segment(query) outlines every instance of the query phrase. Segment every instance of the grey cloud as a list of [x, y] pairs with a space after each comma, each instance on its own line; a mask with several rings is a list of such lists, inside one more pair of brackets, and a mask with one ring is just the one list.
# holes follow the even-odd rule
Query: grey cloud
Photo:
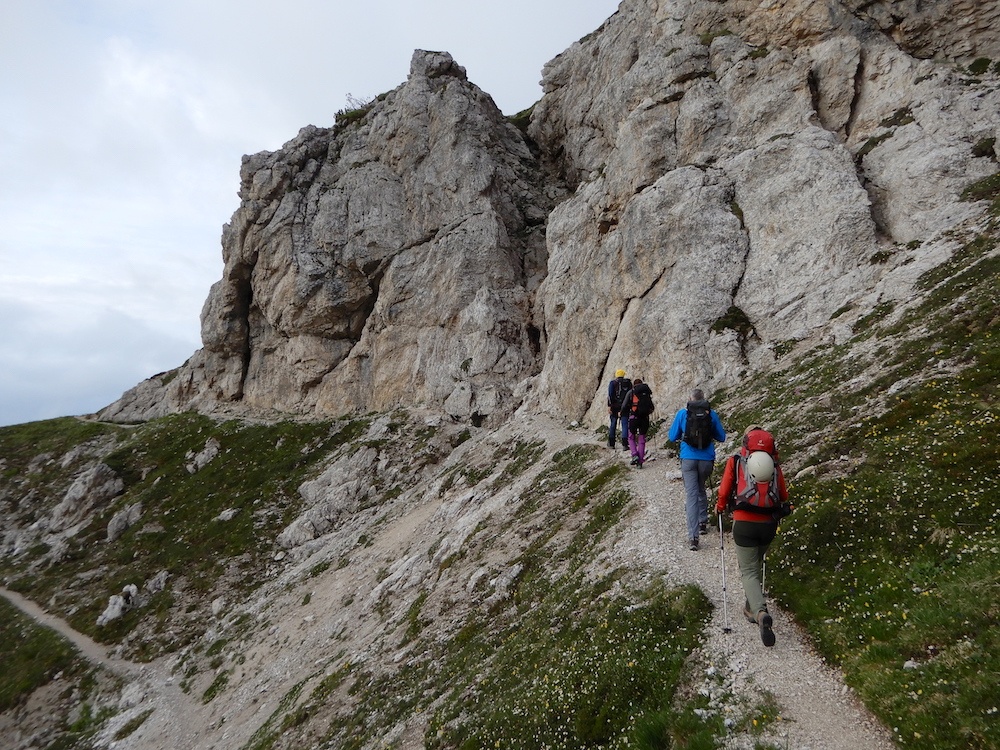
[[0, 331], [0, 359], [5, 365], [0, 371], [0, 425], [5, 425], [94, 412], [117, 399], [123, 392], [145, 378], [180, 365], [194, 352], [199, 344], [162, 334], [139, 320], [120, 313], [105, 311], [94, 322], [73, 326], [24, 305], [2, 302], [0, 312], [4, 324]]

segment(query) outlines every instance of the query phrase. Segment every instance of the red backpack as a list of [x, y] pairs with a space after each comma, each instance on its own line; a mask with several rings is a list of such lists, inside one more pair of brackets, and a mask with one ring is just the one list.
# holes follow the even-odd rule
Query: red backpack
[[767, 431], [760, 428], [756, 428], [748, 432], [744, 437], [742, 446], [745, 450], [747, 455], [752, 452], [759, 451], [764, 451], [770, 454], [774, 459], [776, 464], [778, 461], [778, 456], [773, 436]]
[[753, 482], [747, 467], [747, 456], [738, 453], [730, 459], [737, 462], [736, 468], [737, 476], [736, 492], [734, 500], [736, 509], [766, 514], [772, 514], [781, 504], [778, 486], [778, 469], [777, 464], [771, 479], [767, 482]]
[[[735, 508], [769, 515], [779, 508], [781, 501], [778, 487], [779, 459], [773, 436], [765, 430], [758, 428], [747, 433], [743, 440], [743, 446], [739, 453], [731, 457], [731, 461], [737, 462], [734, 468], [736, 472], [736, 489], [733, 501]], [[769, 482], [753, 482], [747, 467], [747, 459], [752, 452], [763, 451], [770, 455], [774, 461], [775, 469]]]

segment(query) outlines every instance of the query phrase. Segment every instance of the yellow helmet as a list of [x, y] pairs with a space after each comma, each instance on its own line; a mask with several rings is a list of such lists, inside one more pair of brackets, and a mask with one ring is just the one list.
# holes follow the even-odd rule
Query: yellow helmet
[[626, 373], [626, 371], [622, 369], [618, 369], [615, 374], [616, 377], [625, 377]]

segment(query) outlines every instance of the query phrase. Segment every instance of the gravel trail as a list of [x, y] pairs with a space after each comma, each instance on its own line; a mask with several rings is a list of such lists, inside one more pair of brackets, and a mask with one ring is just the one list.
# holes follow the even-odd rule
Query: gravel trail
[[[742, 613], [744, 598], [731, 533], [726, 533], [721, 547], [718, 524], [702, 537], [699, 551], [690, 551], [686, 542], [683, 483], [677, 459], [654, 459], [640, 469], [631, 469], [628, 482], [640, 505], [623, 537], [622, 545], [637, 562], [665, 571], [669, 584], [695, 583], [707, 594], [715, 608], [702, 654], [707, 666], [705, 689], [732, 697], [718, 699], [734, 713], [740, 698], [754, 700], [763, 689], [774, 695], [781, 708], [781, 718], [762, 739], [796, 750], [888, 750], [895, 747], [891, 733], [873, 717], [844, 683], [840, 673], [826, 664], [814, 652], [798, 626], [770, 598], [768, 606], [774, 620], [775, 646], [769, 649], [762, 644], [757, 626], [747, 622]], [[733, 735], [727, 748], [751, 747], [746, 738]], [[723, 557], [725, 562], [726, 605], [723, 599]], [[628, 462], [628, 455], [619, 451], [615, 457]], [[724, 632], [727, 607], [730, 632]]]

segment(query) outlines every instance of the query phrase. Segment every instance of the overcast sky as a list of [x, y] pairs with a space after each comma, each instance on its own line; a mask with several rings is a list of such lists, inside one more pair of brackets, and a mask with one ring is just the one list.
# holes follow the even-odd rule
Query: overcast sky
[[141, 380], [180, 365], [200, 346], [199, 314], [210, 287], [221, 275], [221, 228], [237, 208], [241, 155], [279, 148], [306, 125], [329, 126], [349, 97], [366, 101], [405, 82], [413, 49], [446, 50], [509, 116], [539, 100], [541, 67], [616, 11], [618, 0], [361, 0], [0, 0], [0, 407], [0, 425], [95, 412]]

